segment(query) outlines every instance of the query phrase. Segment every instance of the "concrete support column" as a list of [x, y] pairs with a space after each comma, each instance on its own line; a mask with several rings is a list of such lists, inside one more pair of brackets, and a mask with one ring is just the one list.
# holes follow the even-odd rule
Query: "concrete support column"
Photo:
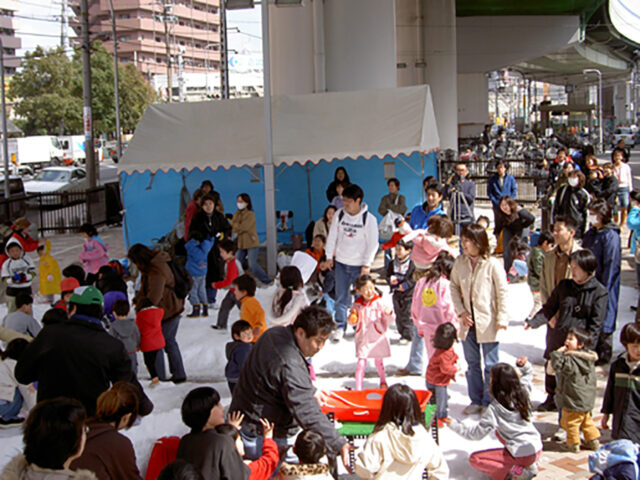
[[425, 82], [430, 85], [439, 135], [442, 149], [458, 149], [458, 120], [456, 19], [455, 2], [448, 0], [424, 0], [424, 48], [426, 65]]
[[488, 123], [489, 118], [488, 111], [488, 77], [483, 73], [457, 74], [457, 93], [459, 133], [461, 137], [479, 136], [484, 131], [484, 125]]
[[324, 11], [324, 28], [326, 71], [326, 91], [345, 91], [375, 88], [389, 88], [396, 87], [396, 56], [395, 9], [394, 0], [326, 0]]

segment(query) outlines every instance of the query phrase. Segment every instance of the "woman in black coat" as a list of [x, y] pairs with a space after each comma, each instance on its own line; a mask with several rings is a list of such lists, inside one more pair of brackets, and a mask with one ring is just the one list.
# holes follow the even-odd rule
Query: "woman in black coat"
[[211, 286], [212, 283], [224, 279], [224, 263], [219, 255], [218, 242], [231, 236], [231, 226], [223, 214], [222, 214], [215, 208], [218, 203], [217, 193], [210, 193], [203, 197], [201, 210], [195, 214], [190, 226], [190, 231], [198, 231], [202, 233], [205, 238], [214, 238], [215, 240], [207, 259], [207, 273], [206, 277], [207, 295], [209, 303], [215, 303], [215, 291]]
[[331, 182], [326, 191], [326, 196], [330, 204], [333, 199], [337, 194], [336, 185], [341, 182], [351, 183], [347, 172], [344, 167], [338, 167], [335, 171], [334, 176], [334, 180]]
[[509, 247], [512, 239], [517, 237], [526, 241], [526, 234], [525, 229], [533, 225], [535, 218], [531, 213], [520, 205], [516, 203], [514, 199], [509, 196], [505, 196], [500, 199], [497, 217], [495, 220], [495, 226], [494, 233], [497, 239], [502, 231], [503, 256], [504, 268], [508, 272], [512, 263], [511, 251]]

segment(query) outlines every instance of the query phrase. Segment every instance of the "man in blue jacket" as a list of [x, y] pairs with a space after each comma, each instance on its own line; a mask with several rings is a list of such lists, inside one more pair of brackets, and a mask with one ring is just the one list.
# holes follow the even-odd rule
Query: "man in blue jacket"
[[605, 320], [596, 345], [593, 348], [599, 356], [596, 365], [603, 365], [608, 364], [612, 356], [612, 335], [616, 328], [617, 313], [620, 288], [621, 260], [621, 250], [620, 229], [618, 225], [611, 220], [612, 214], [610, 205], [603, 199], [598, 199], [591, 202], [588, 207], [588, 222], [591, 226], [584, 236], [582, 242], [582, 247], [592, 251], [598, 260], [598, 267], [596, 271], [596, 277], [609, 292], [607, 308]]
[[500, 199], [505, 196], [509, 196], [515, 200], [517, 193], [517, 186], [515, 178], [511, 175], [506, 173], [507, 171], [507, 164], [501, 160], [497, 164], [497, 173], [490, 177], [487, 187], [487, 192], [492, 204], [494, 212], [494, 219], [499, 207]]
[[442, 206], [442, 201], [444, 197], [445, 187], [440, 183], [429, 183], [426, 188], [426, 201], [422, 204], [416, 205], [411, 211], [409, 223], [412, 229], [426, 229], [429, 218], [434, 215], [444, 215], [446, 214]]

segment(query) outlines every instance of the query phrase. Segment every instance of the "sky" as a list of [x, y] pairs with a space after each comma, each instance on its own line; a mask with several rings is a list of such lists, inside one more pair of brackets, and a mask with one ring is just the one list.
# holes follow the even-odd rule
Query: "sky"
[[[60, 38], [61, 0], [19, 0], [19, 9], [15, 16], [15, 22], [17, 26], [17, 35], [22, 38], [22, 49], [17, 51], [17, 56], [23, 56], [26, 51], [31, 51], [38, 45], [48, 48], [60, 46]], [[237, 27], [240, 32], [230, 31], [228, 36], [230, 50], [247, 51], [257, 55], [261, 54], [261, 25], [260, 6], [253, 9], [228, 11], [227, 18], [228, 27]], [[70, 28], [69, 36], [74, 36], [73, 30]]]

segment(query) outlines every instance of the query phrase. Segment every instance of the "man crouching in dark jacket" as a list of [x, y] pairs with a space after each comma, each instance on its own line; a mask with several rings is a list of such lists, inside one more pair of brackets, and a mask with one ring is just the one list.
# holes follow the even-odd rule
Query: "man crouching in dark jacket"
[[229, 408], [230, 412], [241, 411], [244, 415], [241, 432], [245, 445], [247, 457], [254, 460], [261, 455], [260, 437], [262, 429], [259, 418], [267, 418], [275, 424], [274, 439], [279, 446], [281, 458], [284, 458], [288, 436], [292, 437], [299, 428], [312, 430], [322, 435], [331, 451], [341, 455], [345, 467], [349, 469], [348, 455], [350, 446], [323, 413], [315, 396], [316, 390], [311, 381], [308, 360], [323, 348], [327, 339], [336, 326], [330, 314], [322, 307], [310, 306], [301, 311], [292, 326], [269, 328], [254, 345], [244, 364]]
[[63, 396], [79, 400], [84, 406], [89, 417], [95, 415], [97, 398], [114, 383], [120, 380], [132, 383], [136, 388], [139, 399], [139, 412], [141, 416], [148, 415], [153, 409], [153, 404], [144, 393], [141, 386], [132, 370], [131, 363], [123, 343], [106, 332], [101, 325], [103, 302], [103, 295], [96, 287], [77, 287], [69, 301], [70, 319], [62, 324], [47, 325], [24, 351], [17, 363], [15, 369], [16, 380], [24, 385], [38, 381], [37, 401]]

